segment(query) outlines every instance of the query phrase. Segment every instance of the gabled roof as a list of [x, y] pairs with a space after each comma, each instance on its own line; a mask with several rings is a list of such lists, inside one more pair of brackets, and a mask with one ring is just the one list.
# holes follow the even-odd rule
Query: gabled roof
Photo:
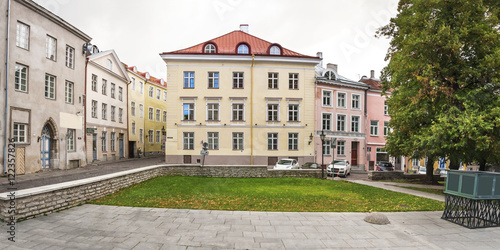
[[128, 66], [127, 64], [123, 63], [122, 63], [126, 69], [134, 73], [142, 78], [143, 78], [143, 80], [162, 87], [165, 88], [167, 87], [167, 83], [161, 78], [156, 78], [152, 76], [147, 72], [143, 72], [137, 71], [137, 67], [135, 66]]
[[87, 57], [89, 61], [93, 61], [99, 58], [109, 55], [113, 57], [119, 70], [122, 75], [120, 76], [122, 77], [128, 82], [130, 82], [130, 79], [123, 64], [122, 64], [115, 51], [113, 50], [106, 50], [108, 51], [104, 51], [87, 56]]
[[380, 80], [372, 78], [363, 78], [359, 80], [359, 81], [364, 83], [368, 85], [369, 85], [371, 90], [382, 90], [382, 82]]
[[[175, 51], [162, 53], [161, 55], [170, 54], [209, 54], [204, 52], [205, 46], [209, 44], [215, 45], [216, 49], [216, 53], [209, 53], [212, 55], [237, 55], [238, 46], [245, 43], [249, 48], [249, 54], [259, 55], [278, 56], [298, 57], [309, 58], [318, 58], [301, 54], [282, 47], [276, 43], [271, 43], [242, 31], [237, 30], [221, 36], [196, 45], [188, 48]], [[273, 45], [278, 46], [281, 51], [281, 55], [270, 55], [270, 49]]]

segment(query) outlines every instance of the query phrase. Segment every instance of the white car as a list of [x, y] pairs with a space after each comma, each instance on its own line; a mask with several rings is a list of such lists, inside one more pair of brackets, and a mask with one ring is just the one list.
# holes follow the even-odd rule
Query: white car
[[299, 165], [297, 161], [298, 160], [292, 159], [280, 159], [275, 165], [273, 169], [279, 169], [283, 170], [294, 169], [299, 169]]
[[420, 166], [418, 172], [418, 174], [424, 174], [425, 176], [426, 172], [426, 167], [424, 166]]
[[341, 177], [345, 177], [348, 175], [350, 175], [351, 169], [351, 165], [350, 167], [349, 161], [343, 160], [335, 160], [327, 166], [327, 175], [332, 176], [337, 175]]

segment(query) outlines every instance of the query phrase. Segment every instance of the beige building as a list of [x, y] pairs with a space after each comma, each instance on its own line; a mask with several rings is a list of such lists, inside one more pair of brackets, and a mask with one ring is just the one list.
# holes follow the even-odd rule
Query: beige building
[[270, 43], [248, 33], [248, 26], [242, 24], [241, 29], [186, 49], [160, 54], [167, 65], [167, 78], [168, 86], [166, 140], [166, 163], [201, 163], [202, 142], [207, 142], [209, 155], [205, 159], [206, 164], [240, 164], [273, 165], [280, 158], [296, 158], [301, 164], [314, 160], [314, 151], [315, 71], [315, 66], [320, 62], [320, 58], [300, 54], [289, 50], [276, 43]]
[[128, 66], [124, 64], [124, 66], [130, 79], [130, 83], [128, 86], [128, 118], [129, 136], [129, 158], [135, 158], [142, 157], [144, 152], [144, 106], [144, 95], [145, 83], [147, 80], [144, 73], [139, 72], [135, 66]]
[[16, 149], [16, 174], [31, 173], [46, 169], [65, 169], [85, 165], [84, 122], [85, 57], [81, 47], [92, 39], [89, 36], [44, 8], [30, 0], [0, 1], [0, 12], [4, 13], [1, 18], [0, 25], [1, 40], [0, 75], [0, 110], [2, 118], [0, 118], [0, 145], [4, 154], [0, 154], [0, 161], [5, 172], [7, 166], [4, 159], [9, 137], [15, 141]]
[[98, 52], [88, 56], [86, 100], [86, 133], [87, 150], [86, 154], [88, 162], [116, 160], [128, 158], [128, 111], [127, 103], [128, 101], [128, 84], [130, 80], [126, 70], [113, 49], [108, 51]]

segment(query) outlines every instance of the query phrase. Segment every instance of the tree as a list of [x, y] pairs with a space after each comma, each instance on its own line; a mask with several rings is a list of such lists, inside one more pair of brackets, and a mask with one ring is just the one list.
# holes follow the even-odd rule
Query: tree
[[[393, 155], [403, 155], [415, 158], [428, 157], [429, 161], [442, 157], [453, 158], [453, 162], [480, 162], [482, 169], [486, 163], [498, 160], [500, 144], [500, 1], [490, 0], [400, 0], [396, 17], [391, 19], [390, 23], [377, 31], [377, 36], [386, 36], [392, 40], [386, 58], [389, 62], [382, 72], [383, 91], [391, 91], [388, 101], [392, 132], [388, 135], [386, 147], [387, 152]], [[432, 164], [427, 164], [427, 175], [432, 181]]]

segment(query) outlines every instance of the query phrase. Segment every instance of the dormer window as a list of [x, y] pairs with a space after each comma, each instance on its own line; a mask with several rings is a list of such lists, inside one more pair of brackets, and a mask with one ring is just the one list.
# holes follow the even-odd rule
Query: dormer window
[[279, 46], [275, 45], [273, 45], [270, 49], [270, 54], [273, 55], [281, 55], [281, 50]]
[[336, 76], [334, 72], [332, 71], [327, 71], [324, 76], [328, 79], [331, 80], [336, 80]]
[[238, 46], [238, 48], [237, 53], [240, 54], [249, 54], [249, 48], [246, 44], [242, 44]]
[[214, 44], [208, 44], [205, 46], [204, 53], [216, 53], [216, 48]]

